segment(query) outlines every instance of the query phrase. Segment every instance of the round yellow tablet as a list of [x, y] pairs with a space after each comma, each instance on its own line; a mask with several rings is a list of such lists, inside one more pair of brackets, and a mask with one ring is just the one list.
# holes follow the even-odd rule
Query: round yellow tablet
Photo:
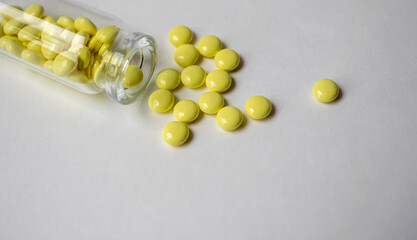
[[214, 92], [224, 92], [230, 88], [232, 80], [230, 74], [227, 72], [223, 70], [214, 70], [207, 75], [206, 81], [206, 85], [208, 89]]
[[322, 79], [318, 81], [317, 81], [313, 87], [313, 90], [312, 90], [314, 97], [318, 100], [323, 103], [329, 103], [333, 101], [338, 97], [339, 93], [339, 88], [337, 84], [333, 81], [329, 79]]
[[238, 128], [239, 128], [243, 121], [243, 116], [241, 112], [238, 108], [232, 106], [228, 106], [223, 108], [217, 113], [216, 120], [218, 125], [223, 129], [228, 131], [232, 131]]
[[190, 43], [192, 41], [193, 37], [192, 31], [187, 27], [185, 26], [176, 26], [170, 31], [169, 36], [169, 40], [174, 46], [178, 47], [184, 44]]
[[182, 100], [176, 104], [173, 111], [175, 118], [179, 121], [189, 123], [189, 122], [193, 122], [198, 116], [200, 112], [198, 105], [193, 101], [191, 100]]
[[201, 110], [202, 111], [207, 114], [216, 114], [224, 105], [224, 99], [221, 94], [220, 94], [216, 92], [205, 92], [199, 99], [198, 104]]
[[139, 86], [143, 80], [143, 73], [141, 69], [137, 66], [135, 65], [128, 65], [127, 69], [126, 69], [123, 81], [123, 87], [126, 88], [133, 88]]
[[240, 62], [240, 58], [239, 56], [234, 50], [230, 49], [224, 49], [220, 51], [215, 55], [215, 64], [219, 69], [227, 71], [232, 71], [235, 69], [236, 69]]
[[166, 69], [165, 69], [159, 72], [156, 78], [156, 82], [157, 86], [161, 89], [173, 90], [173, 89], [177, 88], [181, 81], [180, 73], [177, 70], [170, 68]]
[[205, 57], [209, 57], [209, 58], [213, 57], [221, 50], [222, 46], [222, 44], [219, 38], [215, 36], [211, 35], [201, 38], [200, 41], [198, 43], [197, 47], [198, 49], [200, 54]]
[[181, 76], [181, 80], [184, 85], [185, 86], [191, 88], [197, 88], [201, 87], [204, 83], [206, 78], [206, 73], [203, 68], [197, 65], [192, 65], [187, 67], [182, 71]]
[[149, 96], [148, 103], [149, 107], [154, 111], [159, 113], [163, 113], [169, 111], [172, 107], [174, 104], [175, 98], [173, 94], [169, 90], [163, 89], [158, 89]]
[[163, 128], [162, 135], [165, 142], [173, 146], [179, 146], [185, 143], [187, 140], [189, 136], [189, 130], [188, 126], [184, 123], [182, 122], [174, 121], [169, 123]]
[[195, 63], [198, 59], [199, 55], [198, 51], [193, 45], [189, 44], [183, 44], [176, 49], [174, 53], [174, 59], [177, 64], [183, 67], [186, 67]]
[[262, 96], [254, 96], [247, 100], [246, 104], [245, 105], [245, 111], [249, 117], [258, 120], [266, 118], [270, 113], [272, 109], [272, 105], [270, 101], [266, 98]]

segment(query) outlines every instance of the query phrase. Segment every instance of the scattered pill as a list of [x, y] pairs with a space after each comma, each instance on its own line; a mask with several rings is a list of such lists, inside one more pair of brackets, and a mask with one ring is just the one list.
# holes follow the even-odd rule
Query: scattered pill
[[72, 72], [73, 71], [74, 71], [77, 64], [77, 56], [75, 53], [68, 51], [64, 51], [58, 55], [54, 61], [53, 67], [53, 71], [56, 75], [61, 76], [66, 76]]
[[188, 27], [184, 26], [176, 26], [170, 31], [169, 36], [169, 41], [176, 47], [178, 47], [184, 44], [187, 44], [191, 42], [193, 38], [193, 35], [191, 31]]
[[209, 58], [213, 57], [221, 50], [222, 46], [222, 44], [219, 38], [215, 36], [211, 35], [207, 36], [206, 36], [200, 39], [197, 46], [198, 49], [200, 54], [205, 57], [209, 57]]
[[232, 79], [229, 73], [223, 70], [214, 70], [207, 75], [206, 81], [206, 85], [208, 89], [214, 92], [224, 92], [229, 89], [231, 85]]
[[243, 121], [243, 116], [241, 112], [238, 108], [232, 106], [228, 106], [223, 108], [217, 113], [216, 120], [218, 125], [223, 129], [228, 131], [232, 131], [238, 128], [239, 128]]
[[129, 65], [126, 70], [125, 73], [123, 83], [123, 87], [126, 88], [133, 88], [139, 86], [143, 79], [143, 73], [141, 69], [138, 66], [134, 65]]
[[185, 86], [191, 88], [197, 88], [201, 87], [204, 83], [206, 78], [206, 73], [203, 68], [197, 65], [192, 65], [187, 67], [182, 71], [181, 76], [181, 80], [184, 85]]
[[207, 114], [216, 114], [224, 105], [224, 99], [221, 94], [220, 94], [216, 92], [207, 92], [202, 95], [201, 95], [199, 99], [198, 104], [202, 112], [203, 112]]
[[215, 64], [219, 69], [227, 71], [232, 71], [237, 68], [240, 62], [240, 58], [239, 56], [234, 50], [230, 49], [224, 49], [220, 51], [215, 55]]
[[255, 96], [248, 99], [245, 105], [245, 111], [249, 117], [258, 120], [266, 118], [270, 113], [272, 109], [272, 105], [270, 101], [266, 98], [262, 96]]
[[337, 84], [333, 81], [329, 79], [322, 79], [318, 81], [317, 81], [313, 87], [312, 91], [315, 98], [319, 101], [323, 103], [329, 103], [333, 101], [338, 97], [339, 93], [339, 88]]
[[169, 123], [163, 128], [162, 134], [164, 141], [170, 145], [175, 146], [179, 146], [184, 144], [187, 140], [189, 136], [189, 129], [187, 125], [185, 123], [177, 121], [174, 121]]
[[159, 72], [156, 78], [156, 85], [161, 89], [173, 90], [176, 88], [177, 88], [181, 81], [181, 77], [180, 73], [177, 70], [170, 68], [166, 69], [165, 69]]
[[198, 59], [199, 55], [198, 51], [193, 45], [189, 44], [183, 44], [176, 49], [174, 53], [174, 59], [177, 64], [183, 67], [186, 67], [195, 63]]
[[175, 118], [179, 121], [189, 123], [194, 121], [198, 116], [200, 112], [199, 107], [194, 101], [190, 100], [182, 100], [175, 105], [173, 111]]
[[43, 58], [42, 54], [36, 51], [28, 49], [24, 49], [21, 54], [21, 58], [33, 64], [42, 66], [44, 62], [44, 58]]
[[175, 100], [175, 98], [171, 91], [164, 89], [158, 89], [149, 96], [148, 103], [149, 107], [154, 111], [159, 113], [163, 113], [168, 111], [173, 107]]

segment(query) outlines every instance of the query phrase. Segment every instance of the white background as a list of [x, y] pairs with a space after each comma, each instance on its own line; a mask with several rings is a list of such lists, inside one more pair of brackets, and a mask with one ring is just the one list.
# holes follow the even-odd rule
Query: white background
[[[417, 107], [417, 13], [417, 0], [363, 0], [187, 1], [84, 0], [88, 4], [120, 17], [131, 29], [149, 33], [158, 40], [160, 52], [158, 70], [176, 66], [172, 57], [175, 48], [168, 42], [169, 29], [183, 23], [193, 30], [197, 39], [210, 34], [218, 35], [226, 46], [239, 52], [243, 60], [242, 68], [232, 75], [235, 82], [233, 89], [224, 96], [229, 104], [243, 109], [245, 101], [251, 96], [260, 94], [269, 98], [275, 106], [275, 113], [266, 121], [247, 120], [243, 128], [235, 132], [225, 132], [216, 125], [214, 116], [205, 115], [197, 122], [190, 125], [192, 140], [182, 148], [173, 148], [163, 142], [161, 134], [163, 126], [174, 119], [172, 113], [160, 115], [150, 111], [147, 105], [148, 93], [132, 105], [122, 106], [101, 95], [85, 95], [46, 78], [4, 58], [0, 59], [0, 240], [23, 239], [200, 239], [318, 239], [417, 239]], [[342, 89], [342, 97], [334, 104], [320, 104], [311, 95], [312, 85], [321, 78], [333, 78]], [[183, 88], [174, 93], [180, 99], [197, 99], [206, 89], [196, 91]], [[212, 60], [208, 59], [202, 62], [207, 71], [215, 69]]]

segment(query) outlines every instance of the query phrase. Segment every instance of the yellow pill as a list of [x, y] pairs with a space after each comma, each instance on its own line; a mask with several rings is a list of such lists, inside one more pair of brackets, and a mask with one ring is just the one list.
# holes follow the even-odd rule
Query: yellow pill
[[148, 104], [150, 108], [154, 111], [159, 113], [163, 113], [168, 111], [173, 107], [175, 100], [175, 98], [173, 94], [169, 90], [163, 89], [159, 89], [152, 93], [148, 100]]
[[21, 54], [24, 49], [25, 49], [21, 42], [16, 39], [18, 38], [11, 36], [2, 36], [0, 40], [0, 47], [4, 49], [13, 55], [18, 56], [16, 57], [21, 57]]
[[181, 80], [184, 85], [185, 86], [191, 88], [197, 88], [201, 87], [204, 83], [206, 78], [206, 73], [203, 68], [197, 65], [192, 65], [187, 67], [182, 71], [181, 76]]
[[77, 59], [77, 69], [79, 70], [83, 70], [87, 68], [90, 62], [91, 54], [91, 53], [87, 47], [86, 46], [83, 46], [79, 47], [72, 47], [68, 50], [76, 54], [78, 58]]
[[41, 53], [42, 42], [38, 40], [34, 40], [30, 42], [29, 42], [27, 46], [27, 49], [33, 50], [38, 52]]
[[324, 103], [328, 103], [333, 101], [338, 97], [339, 93], [339, 88], [337, 84], [333, 81], [329, 79], [322, 79], [318, 81], [317, 81], [314, 86], [312, 91], [315, 98], [321, 102]]
[[53, 66], [54, 60], [48, 60], [44, 63], [43, 67], [45, 67], [43, 68], [50, 72], [53, 72]]
[[62, 27], [64, 29], [72, 30], [73, 32], [74, 28], [74, 20], [71, 18], [67, 16], [62, 16], [58, 18], [57, 21], [58, 26]]
[[74, 36], [71, 43], [72, 46], [81, 46], [85, 45], [86, 46], [89, 40], [89, 34], [87, 32], [83, 31], [78, 31]]
[[221, 50], [222, 46], [222, 44], [219, 38], [215, 36], [211, 35], [201, 38], [200, 41], [198, 43], [197, 47], [198, 49], [200, 54], [205, 57], [209, 57], [209, 58], [213, 57]]
[[198, 105], [193, 101], [191, 100], [182, 100], [176, 104], [173, 111], [175, 118], [179, 121], [189, 123], [194, 121], [198, 116], [200, 112]]
[[0, 11], [0, 15], [3, 19], [7, 21], [13, 18], [19, 18], [22, 14], [23, 10], [20, 6], [14, 5], [5, 5], [5, 7], [2, 3], [2, 10]]
[[18, 35], [18, 39], [23, 42], [28, 42], [36, 40], [39, 40], [41, 35], [41, 31], [38, 29], [32, 26], [25, 26], [19, 31]]
[[44, 12], [44, 7], [38, 4], [32, 4], [34, 5], [30, 5], [24, 12], [24, 20], [28, 23], [34, 23], [38, 20], [43, 18]]
[[191, 42], [193, 38], [193, 35], [191, 31], [188, 27], [184, 26], [176, 26], [170, 31], [169, 36], [169, 40], [174, 46], [178, 47], [184, 44], [187, 44]]
[[43, 42], [41, 49], [41, 51], [44, 57], [49, 60], [55, 59], [64, 49], [64, 43], [57, 41], [59, 42], [53, 43], [47, 42]]
[[266, 118], [270, 113], [272, 109], [272, 105], [270, 101], [266, 98], [262, 96], [254, 96], [247, 100], [246, 104], [245, 105], [245, 111], [249, 117], [258, 120]]
[[53, 67], [53, 71], [56, 75], [61, 76], [66, 76], [70, 74], [70, 73], [74, 71], [77, 65], [77, 56], [76, 54], [69, 51], [64, 51], [58, 55], [54, 61]]
[[177, 64], [183, 67], [186, 67], [195, 63], [198, 59], [199, 55], [198, 51], [193, 45], [189, 44], [184, 44], [176, 48], [176, 49], [174, 53], [174, 59]]
[[223, 129], [228, 131], [232, 131], [238, 128], [239, 128], [243, 121], [243, 116], [241, 112], [238, 108], [230, 106], [228, 106], [223, 108], [217, 113], [216, 120], [218, 125]]
[[56, 23], [56, 19], [54, 17], [50, 16], [45, 16], [41, 19], [45, 22], [49, 22], [47, 23], [55, 24]]
[[224, 92], [229, 89], [231, 85], [232, 79], [229, 73], [223, 70], [214, 70], [207, 75], [206, 81], [206, 85], [208, 89], [214, 92]]
[[114, 43], [112, 42], [108, 43], [106, 43], [101, 46], [98, 52], [99, 55], [102, 56], [106, 54], [106, 53], [110, 51]]
[[11, 19], [4, 25], [3, 30], [4, 34], [9, 35], [17, 35], [18, 33], [25, 25], [24, 23], [16, 19]]
[[89, 82], [89, 80], [84, 73], [83, 73], [79, 71], [76, 70], [72, 72], [66, 77], [70, 80], [74, 82], [81, 83], [81, 84], [85, 84]]
[[189, 134], [189, 130], [188, 126], [184, 123], [182, 122], [174, 121], [169, 123], [163, 128], [162, 134], [164, 141], [170, 145], [174, 146], [178, 146], [182, 145], [188, 140]]
[[97, 28], [95, 24], [89, 19], [85, 17], [78, 17], [74, 22], [74, 26], [77, 31], [84, 31], [88, 33], [88, 34], [92, 36], [96, 34], [97, 30]]
[[180, 74], [177, 70], [169, 68], [167, 69], [165, 69], [159, 72], [156, 78], [156, 85], [161, 89], [173, 90], [173, 89], [177, 88], [180, 83], [181, 79]]
[[143, 73], [141, 69], [138, 66], [134, 65], [129, 65], [126, 70], [125, 73], [123, 83], [123, 87], [126, 88], [132, 88], [136, 87], [140, 85], [143, 79]]
[[200, 96], [198, 103], [199, 107], [204, 113], [209, 114], [216, 114], [224, 105], [224, 99], [221, 94], [220, 94], [216, 92], [207, 92]]
[[107, 43], [114, 42], [117, 36], [121, 29], [115, 26], [105, 26], [98, 30], [95, 36], [96, 39], [102, 43]]
[[36, 51], [28, 49], [24, 49], [21, 54], [21, 58], [35, 65], [43, 65], [44, 61], [42, 54]]
[[239, 56], [234, 50], [230, 49], [224, 49], [220, 51], [215, 55], [215, 64], [219, 69], [227, 71], [232, 71], [237, 68], [240, 62], [240, 58]]

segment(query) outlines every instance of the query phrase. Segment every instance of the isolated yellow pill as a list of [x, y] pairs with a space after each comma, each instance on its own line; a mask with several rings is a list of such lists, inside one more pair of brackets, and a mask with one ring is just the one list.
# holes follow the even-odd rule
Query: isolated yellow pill
[[312, 90], [314, 97], [318, 100], [323, 103], [328, 103], [333, 101], [338, 97], [339, 93], [339, 88], [337, 84], [333, 81], [329, 79], [322, 79], [318, 81], [317, 81], [313, 87], [313, 90]]
[[198, 43], [197, 48], [198, 49], [200, 54], [205, 57], [209, 57], [209, 58], [213, 57], [221, 50], [222, 46], [222, 44], [219, 38], [215, 36], [211, 35], [207, 36], [206, 36], [200, 39]]
[[143, 79], [143, 73], [141, 69], [138, 66], [134, 65], [129, 65], [126, 70], [125, 73], [123, 83], [123, 87], [126, 88], [132, 88], [136, 87], [140, 85]]
[[34, 5], [30, 5], [24, 12], [24, 20], [29, 23], [34, 23], [38, 20], [43, 18], [44, 13], [44, 9], [41, 5], [37, 4], [32, 4]]
[[193, 37], [192, 31], [187, 27], [185, 26], [176, 26], [170, 31], [169, 36], [169, 40], [174, 46], [178, 47], [184, 44], [190, 43], [192, 41]]
[[245, 111], [249, 117], [258, 120], [266, 118], [270, 113], [272, 109], [272, 105], [270, 101], [266, 98], [262, 96], [254, 96], [247, 100], [246, 104], [245, 105]]
[[207, 92], [200, 96], [198, 103], [199, 107], [201, 111], [207, 114], [216, 114], [224, 105], [224, 99], [221, 94], [220, 94], [216, 92]]
[[185, 86], [191, 88], [197, 88], [201, 87], [204, 83], [206, 78], [206, 73], [203, 68], [197, 65], [192, 65], [187, 67], [182, 71], [181, 76], [181, 80], [184, 85]]
[[174, 108], [173, 112], [175, 117], [178, 121], [189, 123], [189, 122], [193, 122], [198, 116], [200, 112], [198, 105], [193, 101], [191, 100], [182, 100], [175, 105]]
[[68, 51], [64, 51], [57, 56], [54, 61], [53, 67], [53, 71], [56, 75], [61, 76], [66, 76], [75, 70], [77, 63], [77, 56], [75, 53]]
[[175, 98], [171, 91], [164, 89], [159, 89], [157, 90], [151, 94], [148, 100], [148, 104], [151, 109], [152, 110], [159, 113], [163, 113], [168, 111], [173, 107], [175, 100]]
[[238, 108], [232, 106], [228, 106], [223, 108], [217, 113], [216, 120], [218, 125], [223, 129], [228, 131], [232, 131], [238, 128], [242, 124], [243, 120], [243, 116], [241, 112]]
[[78, 17], [74, 22], [74, 26], [77, 31], [84, 31], [88, 33], [88, 34], [92, 36], [96, 34], [97, 30], [97, 28], [95, 24], [89, 19], [85, 17]]
[[43, 58], [42, 54], [36, 51], [28, 49], [24, 49], [21, 54], [21, 58], [35, 65], [39, 65], [42, 66], [44, 62], [44, 58]]
[[234, 50], [230, 49], [224, 49], [220, 51], [215, 55], [215, 64], [219, 69], [227, 71], [232, 71], [237, 68], [240, 62], [240, 58], [239, 56]]
[[174, 53], [174, 59], [177, 64], [183, 67], [186, 67], [195, 63], [198, 59], [199, 55], [198, 51], [193, 45], [189, 44], [183, 44], [176, 49]]
[[224, 92], [229, 89], [231, 85], [232, 79], [229, 73], [223, 70], [214, 70], [207, 75], [206, 81], [206, 85], [208, 89], [214, 92]]
[[165, 69], [159, 72], [156, 78], [156, 82], [157, 86], [161, 89], [173, 90], [173, 89], [177, 88], [181, 81], [180, 73], [177, 70], [170, 68], [166, 69]]
[[184, 123], [182, 122], [174, 121], [169, 123], [163, 128], [162, 134], [164, 141], [170, 145], [175, 146], [179, 146], [184, 144], [187, 140], [189, 136], [189, 130], [188, 126]]

